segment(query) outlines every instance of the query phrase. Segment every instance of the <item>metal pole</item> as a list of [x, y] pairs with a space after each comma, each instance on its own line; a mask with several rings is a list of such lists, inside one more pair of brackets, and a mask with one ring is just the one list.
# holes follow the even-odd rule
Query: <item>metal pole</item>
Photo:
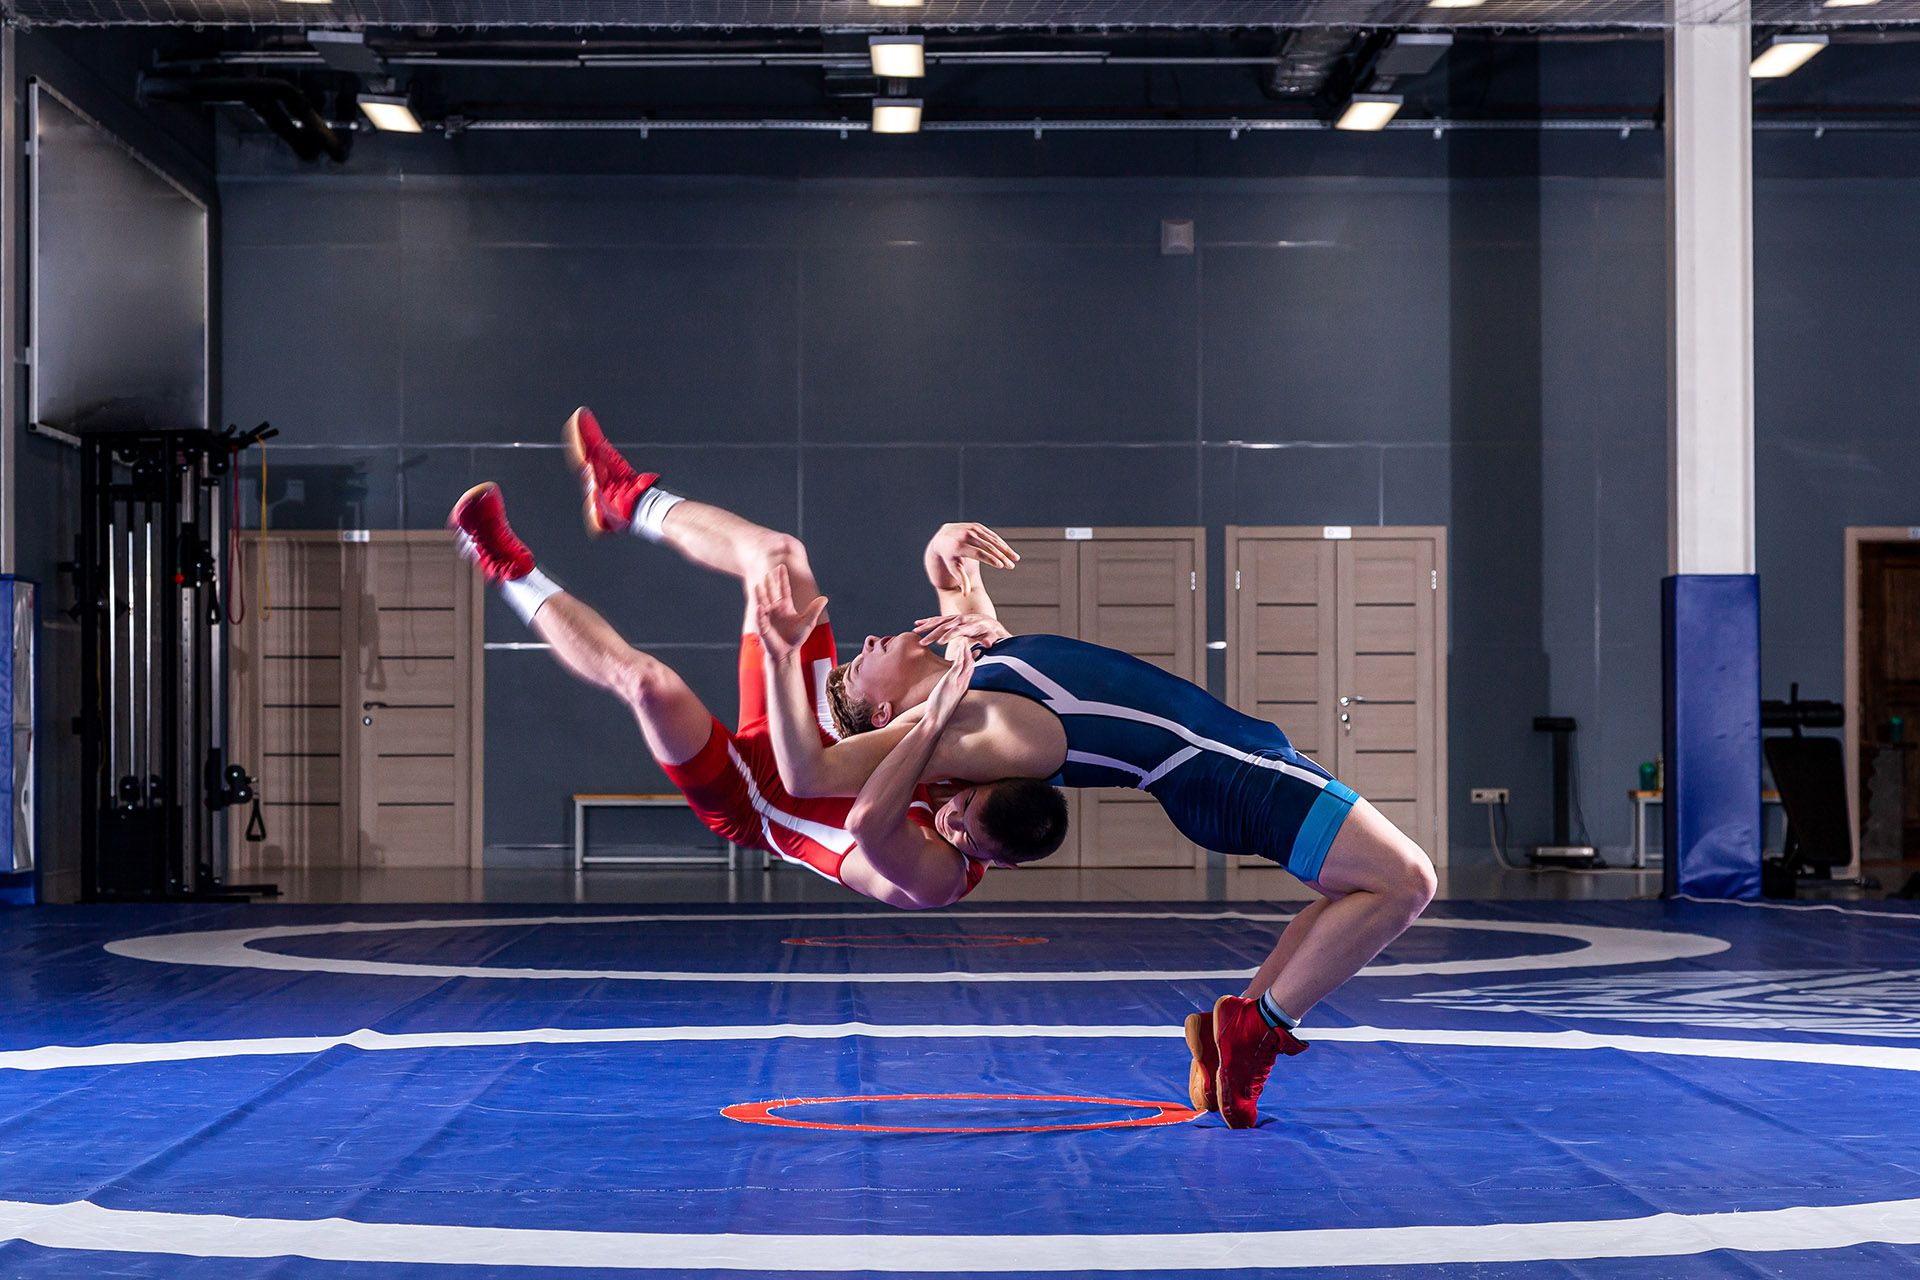
[[[99, 726], [107, 738], [109, 759], [108, 802], [112, 803], [120, 775], [118, 731], [114, 718], [114, 704], [117, 700], [119, 673], [119, 657], [117, 641], [118, 611], [117, 570], [114, 541], [110, 531], [106, 541], [106, 615], [107, 663], [106, 682], [102, 682], [98, 671], [87, 673], [92, 677], [96, 703], [103, 688], [107, 691], [106, 705], [95, 707], [104, 723]], [[97, 511], [88, 511], [89, 520], [97, 517]]]
[[134, 711], [136, 704], [135, 684], [137, 656], [135, 652], [135, 574], [134, 561], [136, 542], [131, 521], [130, 503], [128, 512], [126, 566], [127, 571], [125, 620], [126, 630], [127, 662], [126, 701], [123, 708], [125, 714], [128, 775], [134, 778], [136, 791], [144, 788], [136, 744], [136, 728]]
[[144, 572], [143, 661], [144, 687], [141, 691], [145, 767], [139, 781], [150, 805], [154, 799], [151, 784], [157, 770], [158, 744], [154, 737], [154, 668], [153, 653], [154, 631], [154, 590], [156, 571], [154, 562], [153, 533], [154, 504], [144, 504], [143, 516], [144, 552], [143, 568]]

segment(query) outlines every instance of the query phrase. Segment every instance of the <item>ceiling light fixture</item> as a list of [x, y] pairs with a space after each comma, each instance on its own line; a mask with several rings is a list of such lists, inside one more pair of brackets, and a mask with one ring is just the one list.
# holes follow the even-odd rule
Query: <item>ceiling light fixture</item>
[[874, 76], [892, 78], [922, 78], [925, 74], [925, 60], [924, 37], [919, 35], [874, 35], [869, 37], [869, 48], [871, 64]]
[[1352, 131], [1381, 131], [1393, 119], [1403, 104], [1402, 95], [1360, 93], [1354, 95], [1336, 124], [1337, 129]]
[[899, 8], [915, 8], [923, 6], [924, 0], [868, 0], [868, 3], [874, 7]]
[[921, 130], [922, 110], [922, 100], [915, 98], [876, 98], [873, 103], [871, 128], [874, 133], [899, 134], [917, 133]]
[[1752, 78], [1780, 78], [1791, 74], [1827, 46], [1828, 38], [1825, 34], [1791, 34], [1773, 36], [1767, 47], [1751, 62], [1750, 73]]
[[422, 132], [422, 126], [412, 110], [408, 98], [403, 95], [360, 93], [357, 98], [358, 104], [376, 130], [417, 134]]
[[1427, 7], [1439, 9], [1453, 9], [1478, 7], [1486, 2], [1484, 0], [1430, 0]]
[[1824, 0], [1823, 8], [1863, 7], [1877, 4], [1881, 0]]

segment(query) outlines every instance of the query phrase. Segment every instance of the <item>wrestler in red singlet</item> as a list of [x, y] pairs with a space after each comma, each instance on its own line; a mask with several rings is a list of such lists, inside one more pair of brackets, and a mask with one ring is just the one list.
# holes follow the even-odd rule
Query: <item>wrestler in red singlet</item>
[[[845, 827], [854, 799], [847, 797], [796, 798], [789, 795], [780, 780], [768, 726], [764, 651], [756, 634], [742, 635], [738, 667], [740, 724], [731, 734], [716, 717], [707, 744], [690, 760], [662, 767], [705, 825], [716, 834], [740, 846], [766, 850], [842, 884], [839, 867], [857, 842]], [[801, 649], [824, 743], [837, 742], [825, 699], [825, 678], [837, 659], [830, 623], [815, 625]], [[909, 815], [918, 825], [932, 829], [934, 808], [925, 786], [917, 789]], [[967, 858], [967, 893], [984, 877], [986, 863]]]

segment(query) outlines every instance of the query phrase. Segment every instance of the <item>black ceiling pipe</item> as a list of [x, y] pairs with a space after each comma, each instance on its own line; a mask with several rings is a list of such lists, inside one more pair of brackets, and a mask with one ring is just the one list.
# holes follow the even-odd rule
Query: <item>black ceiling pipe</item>
[[311, 162], [323, 154], [338, 162], [345, 162], [349, 143], [327, 123], [297, 86], [285, 80], [259, 77], [222, 77], [179, 79], [142, 76], [138, 90], [140, 98], [205, 105], [235, 105], [245, 107], [291, 147], [301, 160]]

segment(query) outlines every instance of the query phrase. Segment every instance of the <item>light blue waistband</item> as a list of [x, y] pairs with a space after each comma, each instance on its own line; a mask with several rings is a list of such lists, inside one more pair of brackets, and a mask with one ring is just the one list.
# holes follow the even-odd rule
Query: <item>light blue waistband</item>
[[1302, 881], [1317, 881], [1328, 851], [1352, 807], [1359, 798], [1358, 793], [1336, 780], [1329, 780], [1313, 803], [1302, 823], [1286, 863], [1286, 869]]

